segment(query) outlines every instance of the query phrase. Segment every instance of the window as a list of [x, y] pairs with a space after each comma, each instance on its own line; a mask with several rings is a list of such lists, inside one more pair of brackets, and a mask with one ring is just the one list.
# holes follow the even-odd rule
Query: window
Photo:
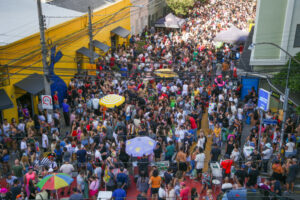
[[6, 86], [10, 84], [10, 80], [9, 76], [8, 67], [6, 66], [0, 65], [0, 87]]
[[300, 24], [298, 24], [296, 28], [296, 30], [294, 42], [294, 48], [299, 47], [300, 47]]

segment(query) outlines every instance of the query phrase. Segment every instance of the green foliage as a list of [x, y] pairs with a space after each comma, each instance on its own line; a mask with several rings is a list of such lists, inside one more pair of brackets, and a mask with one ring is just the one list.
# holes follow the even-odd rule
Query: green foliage
[[[290, 74], [289, 76], [288, 87], [290, 88], [291, 92], [300, 92], [300, 68], [299, 64], [292, 59], [291, 64]], [[281, 87], [285, 87], [287, 74], [288, 68], [288, 61], [284, 69], [282, 69], [279, 73], [274, 76], [274, 83], [283, 86]], [[298, 52], [294, 57], [295, 59], [300, 60], [300, 52]]]
[[194, 5], [195, 1], [196, 0], [166, 0], [166, 2], [167, 4], [176, 15], [184, 15], [188, 14], [188, 12], [189, 8], [190, 8]]
[[297, 114], [300, 115], [300, 107], [299, 105], [296, 109]]

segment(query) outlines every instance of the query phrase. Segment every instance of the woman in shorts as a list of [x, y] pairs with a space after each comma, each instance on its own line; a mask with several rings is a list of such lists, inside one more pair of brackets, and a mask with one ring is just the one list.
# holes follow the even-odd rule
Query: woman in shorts
[[162, 180], [160, 176], [157, 174], [159, 174], [157, 169], [153, 171], [152, 176], [151, 176], [149, 181], [149, 185], [151, 185], [151, 193], [152, 199], [157, 199], [158, 197], [158, 192], [161, 185]]

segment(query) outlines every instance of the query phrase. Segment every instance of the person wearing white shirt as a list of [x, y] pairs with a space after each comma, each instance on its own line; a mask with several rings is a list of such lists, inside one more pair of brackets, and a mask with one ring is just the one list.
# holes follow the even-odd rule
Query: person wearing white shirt
[[94, 110], [97, 110], [99, 107], [99, 99], [96, 97], [95, 96], [92, 100], [92, 106]]
[[21, 151], [25, 151], [27, 148], [26, 138], [23, 138], [20, 144], [20, 147]]
[[49, 143], [48, 137], [46, 133], [47, 132], [43, 132], [42, 137], [42, 147], [44, 150], [44, 152], [47, 152], [47, 147], [48, 149]]
[[199, 148], [200, 148], [204, 149], [205, 145], [204, 147], [206, 140], [203, 134], [204, 133], [200, 133], [200, 137], [199, 138], [196, 146]]
[[21, 119], [20, 122], [17, 127], [20, 132], [24, 133], [25, 131], [25, 125]]
[[286, 143], [286, 148], [285, 146], [286, 151], [285, 149], [285, 154], [286, 158], [293, 156], [294, 154], [295, 143], [292, 141], [292, 138], [290, 138], [288, 143]]
[[60, 168], [59, 171], [63, 173], [65, 173], [71, 176], [72, 176], [72, 172], [75, 170], [72, 164], [71, 164], [66, 161], [65, 162]]
[[272, 155], [273, 151], [270, 143], [268, 143], [264, 146], [267, 148], [263, 151], [262, 152], [262, 160], [264, 172], [267, 173], [268, 169], [268, 163]]
[[234, 148], [230, 156], [230, 157], [235, 163], [238, 162], [238, 161], [240, 157], [240, 153], [238, 149], [239, 148]]
[[187, 96], [188, 94], [188, 87], [187, 83], [184, 83], [183, 88], [182, 96]]
[[97, 148], [95, 152], [95, 160], [97, 160], [102, 161], [102, 157], [100, 152], [100, 148]]
[[163, 183], [162, 183], [159, 189], [158, 194], [159, 199], [165, 199], [166, 197], [166, 192], [164, 188], [165, 187]]
[[199, 152], [196, 156], [195, 159], [196, 165], [197, 175], [198, 179], [201, 178], [202, 171], [204, 167], [205, 158], [205, 154], [203, 153], [203, 149], [201, 148], [199, 148]]

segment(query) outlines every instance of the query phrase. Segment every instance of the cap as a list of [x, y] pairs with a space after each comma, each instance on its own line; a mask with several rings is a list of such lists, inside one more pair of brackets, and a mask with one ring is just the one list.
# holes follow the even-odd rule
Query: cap
[[185, 186], [186, 185], [185, 182], [181, 182], [180, 184], [181, 186]]
[[265, 146], [268, 148], [271, 148], [271, 144], [269, 143], [268, 142]]
[[246, 166], [247, 165], [243, 164], [242, 163], [241, 168], [246, 168]]
[[33, 169], [33, 166], [29, 166], [28, 170], [29, 169]]
[[48, 171], [49, 173], [53, 172], [53, 169], [51, 167]]
[[115, 168], [112, 166], [109, 167], [110, 171], [111, 170]]

